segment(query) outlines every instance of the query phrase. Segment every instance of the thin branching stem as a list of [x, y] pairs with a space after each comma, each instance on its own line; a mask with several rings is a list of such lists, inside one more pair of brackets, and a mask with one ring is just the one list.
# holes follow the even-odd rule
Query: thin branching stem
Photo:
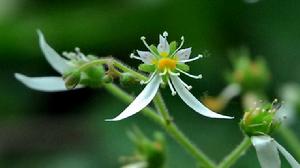
[[[151, 119], [161, 126], [162, 127], [187, 151], [195, 158], [196, 158], [199, 163], [204, 167], [207, 168], [214, 168], [216, 167], [214, 163], [199, 149], [180, 131], [176, 125], [172, 122], [172, 124], [166, 124], [165, 120], [158, 114], [152, 109], [147, 107], [143, 109], [142, 113], [147, 117]], [[123, 90], [117, 86], [113, 84], [105, 84], [104, 87], [111, 93], [123, 101], [127, 103], [130, 103], [134, 98]]]
[[[147, 107], [147, 108], [143, 109], [143, 114], [154, 121], [165, 129], [175, 140], [193, 156], [196, 158], [199, 163], [205, 167], [210, 168], [214, 168], [215, 164], [198, 148], [178, 129], [174, 122], [171, 122], [171, 118], [169, 114], [166, 106], [160, 93], [158, 93], [154, 100], [155, 105], [160, 115], [153, 109]], [[84, 71], [84, 69], [89, 67], [89, 66], [106, 64], [107, 65], [113, 65], [120, 70], [126, 72], [130, 73], [140, 80], [147, 80], [147, 77], [135, 71], [119, 61], [112, 58], [101, 58], [84, 65], [79, 69]], [[111, 93], [126, 103], [130, 103], [134, 98], [114, 84], [105, 84], [104, 87]]]

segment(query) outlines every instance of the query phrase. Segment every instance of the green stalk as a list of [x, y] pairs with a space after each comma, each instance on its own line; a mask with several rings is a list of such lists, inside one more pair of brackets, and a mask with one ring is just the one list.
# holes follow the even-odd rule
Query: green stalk
[[[173, 122], [169, 124], [164, 123], [166, 122], [152, 109], [150, 108], [146, 108], [142, 110], [143, 114], [154, 121], [162, 127], [187, 151], [195, 158], [197, 159], [197, 160], [203, 167], [208, 168], [214, 168], [216, 167], [214, 163], [212, 163], [208, 157], [191, 142], [190, 141], [177, 127]], [[111, 93], [115, 96], [119, 98], [123, 101], [127, 103], [129, 103], [135, 99], [117, 86], [113, 84], [107, 84], [103, 86]], [[157, 98], [159, 105], [157, 103], [157, 106], [160, 110], [163, 113], [167, 114], [167, 109], [162, 107], [165, 106], [161, 104], [164, 102], [159, 102], [163, 99]]]
[[251, 145], [251, 141], [249, 137], [247, 136], [245, 136], [242, 142], [228, 155], [224, 159], [218, 166], [218, 168], [228, 168], [232, 166], [247, 150]]
[[[153, 109], [147, 107], [142, 110], [143, 114], [154, 121], [165, 129], [175, 140], [193, 156], [194, 156], [203, 167], [208, 168], [214, 168], [215, 164], [199, 149], [192, 143], [190, 141], [177, 127], [172, 121], [171, 123], [171, 118], [169, 114], [166, 106], [160, 93], [158, 93], [154, 99], [155, 106], [158, 112], [160, 112], [161, 116], [156, 113]], [[147, 77], [135, 71], [119, 61], [112, 58], [102, 58], [95, 60], [83, 65], [78, 69], [83, 70], [89, 66], [106, 64], [107, 65], [112, 65], [116, 68], [125, 72], [129, 72], [130, 73], [140, 80], [147, 80]], [[126, 103], [130, 103], [134, 98], [121, 89], [117, 86], [113, 84], [105, 84], [104, 87], [111, 93], [115, 96], [119, 98]]]
[[162, 97], [160, 92], [159, 91], [153, 100], [155, 106], [157, 111], [160, 113], [164, 120], [165, 120], [166, 124], [170, 124], [171, 120], [172, 120], [167, 108], [165, 103]]
[[278, 132], [283, 139], [285, 140], [287, 145], [289, 146], [290, 150], [292, 150], [295, 155], [295, 158], [296, 156], [297, 160], [300, 160], [300, 143], [298, 138], [291, 129], [283, 125], [281, 125], [279, 129], [278, 127]]

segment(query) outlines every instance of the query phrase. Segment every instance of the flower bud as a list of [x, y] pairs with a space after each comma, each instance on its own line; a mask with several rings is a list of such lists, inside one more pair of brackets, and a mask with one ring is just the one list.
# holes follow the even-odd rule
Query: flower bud
[[103, 85], [103, 79], [105, 72], [104, 68], [101, 64], [101, 66], [97, 65], [99, 66], [93, 66], [89, 67], [85, 70], [84, 71], [84, 76], [81, 81], [80, 83], [82, 84], [93, 88], [100, 87]]
[[110, 75], [104, 75], [103, 80], [104, 83], [109, 83], [113, 82], [113, 77]]
[[64, 75], [63, 78], [65, 82], [65, 85], [67, 89], [72, 89], [76, 87], [80, 82], [81, 78], [81, 74], [80, 71], [74, 70], [76, 71], [73, 71]]
[[269, 82], [270, 80], [270, 75], [269, 71], [265, 62], [262, 58], [259, 58], [255, 60], [251, 60], [249, 55], [250, 55], [248, 51], [246, 50], [242, 50], [239, 52], [234, 54], [233, 65], [233, 69], [232, 73], [227, 76], [229, 82], [233, 83], [237, 83], [242, 86], [242, 89], [248, 91], [259, 91], [265, 88]]
[[165, 162], [166, 155], [165, 146], [165, 138], [162, 133], [156, 132], [154, 135], [154, 139], [152, 140], [147, 138], [140, 130], [136, 128], [136, 129], [133, 130], [135, 131], [129, 132], [129, 136], [136, 146], [136, 152], [134, 156], [123, 158], [123, 160], [128, 160], [127, 166], [128, 165], [134, 165], [142, 163], [148, 168], [162, 168]]
[[245, 112], [243, 118], [240, 123], [241, 128], [247, 135], [252, 136], [263, 135], [272, 133], [273, 130], [279, 126], [280, 122], [280, 120], [276, 117], [276, 113], [280, 107], [281, 104], [276, 101], [278, 100], [276, 100], [272, 103], [265, 103], [258, 106]]
[[136, 78], [130, 73], [126, 72], [125, 72], [121, 74], [120, 77], [120, 81], [121, 85], [126, 86], [128, 86], [136, 84], [138, 82]]

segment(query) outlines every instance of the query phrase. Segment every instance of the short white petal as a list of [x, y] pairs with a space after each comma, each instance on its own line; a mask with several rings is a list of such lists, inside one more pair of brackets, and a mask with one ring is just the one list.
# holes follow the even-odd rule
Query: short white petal
[[47, 60], [52, 67], [58, 72], [61, 74], [65, 73], [66, 72], [71, 69], [71, 66], [67, 64], [67, 60], [62, 57], [52, 48], [48, 45], [41, 31], [38, 30], [39, 40], [40, 47]]
[[204, 116], [212, 118], [218, 118], [231, 119], [234, 117], [232, 117], [221, 115], [210, 110], [206, 107], [193, 96], [184, 86], [180, 81], [179, 77], [177, 76], [170, 76], [171, 78], [171, 80], [178, 94], [184, 102], [194, 110]]
[[152, 64], [154, 59], [155, 59], [155, 55], [154, 57], [153, 54], [151, 52], [147, 51], [141, 51], [137, 50], [137, 52], [140, 57], [144, 63], [148, 64]]
[[[61, 77], [28, 77], [24, 75], [17, 73], [15, 73], [15, 78], [21, 82], [28, 87], [35, 90], [47, 92], [54, 92], [67, 91], [67, 88], [65, 87], [65, 83]], [[83, 86], [79, 86], [75, 88], [80, 88]]]
[[168, 42], [166, 38], [160, 35], [159, 36], [159, 43], [157, 47], [157, 50], [160, 52], [158, 53], [165, 52], [169, 53], [170, 47]]
[[185, 60], [189, 59], [191, 52], [191, 48], [188, 48], [184, 49], [180, 49], [176, 54], [179, 60]]
[[263, 136], [252, 136], [251, 139], [253, 146], [255, 147], [258, 159], [262, 168], [280, 168], [281, 163], [280, 160], [279, 153], [273, 139], [270, 137], [265, 135]]
[[274, 140], [273, 142], [277, 147], [277, 148], [287, 160], [291, 166], [293, 168], [300, 168], [300, 165], [290, 153], [282, 146], [277, 142]]
[[161, 79], [160, 75], [156, 74], [153, 78], [147, 85], [144, 89], [135, 99], [123, 112], [113, 119], [108, 119], [105, 121], [118, 121], [124, 119], [133, 115], [140, 111], [148, 105], [152, 100], [156, 94], [158, 90], [160, 85]]

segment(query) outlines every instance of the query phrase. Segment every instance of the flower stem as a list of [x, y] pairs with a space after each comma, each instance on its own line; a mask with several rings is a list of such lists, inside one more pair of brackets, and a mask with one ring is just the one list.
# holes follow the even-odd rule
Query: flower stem
[[[197, 160], [203, 167], [208, 168], [214, 168], [216, 167], [214, 163], [200, 150], [178, 129], [176, 125], [172, 122], [170, 124], [166, 124], [164, 120], [152, 109], [147, 107], [142, 110], [143, 114], [147, 117], [151, 119], [164, 128], [179, 144], [195, 158], [197, 159]], [[130, 103], [134, 98], [114, 84], [105, 84], [104, 87], [111, 93], [115, 96], [119, 98], [123, 101], [127, 103]], [[167, 110], [164, 106], [165, 106], [163, 102], [161, 102], [162, 98], [160, 99], [158, 94], [158, 98], [156, 98], [158, 102], [157, 106], [162, 114], [164, 117], [164, 115], [169, 116]]]
[[159, 91], [153, 100], [155, 106], [157, 111], [161, 114], [166, 123], [166, 124], [170, 124], [170, 123], [172, 120], [167, 108], [165, 103], [162, 97], [160, 92]]
[[226, 157], [218, 166], [218, 168], [228, 168], [232, 166], [246, 151], [251, 145], [251, 141], [249, 137], [247, 136], [245, 136], [242, 142], [227, 156]]
[[278, 132], [281, 136], [287, 143], [288, 146], [289, 144], [289, 148], [294, 151], [293, 152], [298, 160], [300, 160], [300, 143], [298, 139], [292, 130], [287, 127], [283, 125], [281, 125], [279, 129], [278, 127]]

